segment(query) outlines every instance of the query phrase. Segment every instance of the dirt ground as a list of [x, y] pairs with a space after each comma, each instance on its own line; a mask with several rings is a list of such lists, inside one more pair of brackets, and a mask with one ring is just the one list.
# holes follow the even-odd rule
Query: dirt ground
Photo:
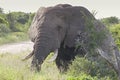
[[33, 48], [33, 43], [30, 41], [26, 41], [22, 42], [16, 43], [11, 43], [3, 45], [0, 46], [0, 53], [10, 53], [14, 54], [18, 53], [29, 50], [31, 51]]

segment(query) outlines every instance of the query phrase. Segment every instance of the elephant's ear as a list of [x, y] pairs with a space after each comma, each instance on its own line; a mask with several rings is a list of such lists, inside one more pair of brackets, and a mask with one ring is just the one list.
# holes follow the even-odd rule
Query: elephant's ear
[[75, 47], [76, 45], [76, 39], [78, 39], [78, 37], [79, 37], [81, 33], [85, 35], [82, 36], [86, 35], [86, 29], [85, 31], [86, 27], [85, 18], [82, 18], [80, 14], [80, 16], [78, 15], [79, 16], [75, 15], [72, 15], [71, 21], [70, 21], [68, 25], [69, 25], [66, 31], [66, 35], [64, 41], [64, 45], [70, 47]]
[[42, 7], [40, 8], [39, 9], [35, 15], [32, 22], [30, 27], [28, 31], [29, 37], [30, 38], [32, 42], [34, 42], [36, 37], [38, 34], [38, 29], [36, 29], [40, 26], [36, 24], [38, 24], [38, 20], [41, 19], [41, 18], [43, 15], [46, 9], [45, 7]]

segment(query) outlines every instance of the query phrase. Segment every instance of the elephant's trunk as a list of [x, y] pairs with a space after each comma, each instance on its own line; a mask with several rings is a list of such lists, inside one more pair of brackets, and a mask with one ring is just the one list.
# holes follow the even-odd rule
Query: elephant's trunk
[[53, 33], [48, 32], [48, 33], [45, 31], [40, 31], [38, 34], [37, 39], [36, 37], [34, 47], [33, 54], [34, 52], [32, 63], [32, 68], [38, 71], [40, 70], [40, 67], [43, 62], [47, 56], [48, 56], [51, 51], [55, 51], [58, 47], [56, 46], [59, 46], [55, 43], [57, 42], [56, 39], [52, 38], [54, 37], [50, 35]]
[[50, 52], [49, 48], [48, 50], [47, 47], [39, 46], [35, 46], [34, 51], [33, 59], [31, 65], [32, 69], [34, 69], [38, 71], [40, 70], [41, 65]]
[[[34, 51], [38, 48], [40, 49], [36, 50], [39, 52], [44, 50], [39, 50], [42, 48], [40, 47], [45, 47], [45, 48], [50, 45], [46, 43], [48, 43], [48, 39], [49, 40], [51, 39], [47, 36], [45, 35], [48, 35], [43, 33], [41, 34], [40, 35], [40, 36], [36, 38], [37, 39], [33, 42], [35, 43], [34, 46], [34, 50], [28, 55], [23, 59], [21, 60], [23, 61], [27, 60], [33, 56], [36, 52]], [[47, 47], [47, 49], [48, 49], [48, 48]]]

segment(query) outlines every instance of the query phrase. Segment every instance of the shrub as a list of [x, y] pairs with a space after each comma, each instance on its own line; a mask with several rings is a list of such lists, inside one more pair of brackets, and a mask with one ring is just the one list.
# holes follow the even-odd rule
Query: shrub
[[1, 38], [0, 36], [0, 44], [11, 43], [12, 42], [16, 42], [28, 40], [28, 35], [26, 33], [22, 32], [13, 32], [15, 33], [4, 34], [4, 37], [3, 34]]
[[120, 24], [116, 24], [111, 26], [110, 25], [109, 29], [112, 34], [114, 38], [115, 42], [119, 48], [120, 50]]
[[10, 32], [10, 30], [7, 26], [6, 24], [0, 24], [0, 36], [4, 36], [4, 34], [6, 34]]
[[[70, 80], [99, 80], [97, 79], [104, 80], [117, 80], [117, 74], [116, 73], [110, 66], [106, 61], [100, 58], [101, 59], [97, 58], [96, 60], [98, 61], [93, 61], [89, 59], [83, 58], [81, 58], [77, 56], [76, 59], [72, 62], [72, 66], [71, 64], [67, 73], [69, 77], [70, 76], [73, 76], [71, 77], [76, 79], [67, 79]], [[89, 78], [87, 79], [81, 79], [81, 74], [83, 76], [84, 73], [84, 78]], [[85, 75], [87, 75], [90, 77], [85, 77]]]
[[0, 13], [3, 13], [3, 8], [0, 7]]
[[112, 24], [118, 24], [119, 23], [119, 19], [118, 18], [114, 16], [115, 17], [109, 17], [101, 19], [101, 20], [104, 24], [108, 26]]
[[8, 23], [5, 19], [5, 15], [1, 15], [0, 13], [0, 25], [1, 23], [4, 24], [8, 25]]
[[0, 23], [5, 23], [5, 21], [1, 16], [0, 19]]
[[67, 80], [98, 80], [98, 78], [96, 77], [91, 77], [90, 75], [82, 74], [81, 75], [77, 77], [71, 76], [68, 77]]

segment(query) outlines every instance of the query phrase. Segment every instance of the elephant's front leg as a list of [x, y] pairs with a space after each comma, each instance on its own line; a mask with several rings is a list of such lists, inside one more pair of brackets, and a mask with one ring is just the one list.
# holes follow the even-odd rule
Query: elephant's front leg
[[65, 72], [68, 68], [68, 64], [70, 61], [63, 60], [62, 58], [58, 56], [56, 60], [56, 64], [58, 68], [60, 71], [61, 72]]
[[60, 71], [61, 72], [67, 71], [68, 67], [69, 69], [69, 64], [71, 63], [71, 59], [72, 61], [75, 57], [76, 53], [74, 52], [74, 48], [72, 47], [73, 48], [65, 47], [67, 48], [61, 47], [58, 52], [58, 55], [56, 59], [56, 64], [58, 68]]

